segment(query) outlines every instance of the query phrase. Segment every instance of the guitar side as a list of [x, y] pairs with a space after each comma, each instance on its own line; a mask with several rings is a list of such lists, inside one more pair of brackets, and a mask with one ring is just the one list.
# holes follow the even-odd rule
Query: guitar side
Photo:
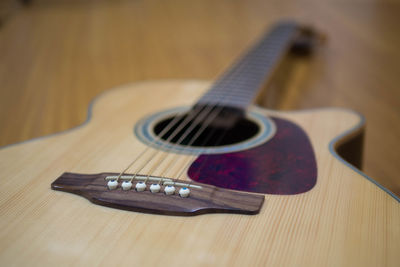
[[205, 91], [209, 83], [172, 81], [139, 83], [110, 91], [98, 98], [92, 109], [93, 116], [89, 122], [77, 129], [32, 141], [6, 147], [0, 150], [1, 173], [0, 228], [0, 263], [7, 265], [37, 265], [74, 264], [87, 266], [96, 264], [149, 265], [204, 265], [341, 266], [396, 266], [400, 259], [400, 205], [396, 199], [344, 163], [330, 151], [337, 138], [346, 139], [342, 134], [352, 129], [353, 134], [362, 124], [360, 116], [352, 112], [338, 109], [326, 109], [296, 112], [276, 112], [253, 107], [266, 115], [287, 119], [301, 126], [308, 135], [315, 153], [318, 172], [317, 183], [310, 191], [295, 195], [267, 195], [260, 214], [254, 216], [223, 214], [210, 214], [193, 217], [181, 217], [144, 214], [113, 209], [94, 205], [82, 197], [50, 190], [50, 184], [64, 171], [83, 173], [118, 172], [146, 146], [133, 135], [133, 125], [146, 114], [178, 106], [188, 106]]

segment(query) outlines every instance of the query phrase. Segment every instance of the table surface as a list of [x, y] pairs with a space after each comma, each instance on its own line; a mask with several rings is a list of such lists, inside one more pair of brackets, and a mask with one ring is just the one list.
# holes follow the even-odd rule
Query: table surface
[[319, 48], [311, 59], [295, 61], [281, 99], [273, 104], [275, 108], [285, 110], [335, 106], [354, 109], [365, 115], [367, 122], [364, 156], [364, 172], [400, 196], [400, 51], [400, 2], [387, 0], [377, 1], [312, 0], [302, 1], [293, 0], [269, 1], [189, 1], [185, 0], [153, 1], [65, 1], [35, 0], [27, 8], [14, 1], [3, 1], [0, 5], [0, 146], [6, 145], [68, 129], [85, 121], [89, 102], [99, 93], [122, 84], [145, 80], [174, 79], [191, 79], [212, 80], [226, 67], [267, 28], [280, 19], [292, 19], [315, 26], [328, 36], [327, 42]]

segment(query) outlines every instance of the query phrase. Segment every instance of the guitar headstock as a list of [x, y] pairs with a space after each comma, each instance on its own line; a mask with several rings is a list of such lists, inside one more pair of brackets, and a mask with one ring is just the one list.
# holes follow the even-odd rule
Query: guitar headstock
[[312, 27], [306, 26], [300, 26], [298, 30], [298, 34], [294, 40], [290, 50], [290, 52], [296, 55], [305, 56], [310, 55], [314, 51], [317, 46], [323, 44], [326, 40], [326, 35], [316, 30]]

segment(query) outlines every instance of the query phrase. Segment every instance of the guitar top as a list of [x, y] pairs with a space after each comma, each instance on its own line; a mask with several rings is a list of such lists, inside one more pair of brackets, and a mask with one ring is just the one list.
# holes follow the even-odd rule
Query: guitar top
[[351, 110], [331, 108], [294, 112], [271, 111], [254, 105], [262, 90], [273, 78], [284, 58], [291, 54], [309, 55], [320, 37], [314, 30], [292, 22], [280, 22], [269, 31], [214, 83], [195, 81], [145, 82], [128, 85], [108, 91], [97, 98], [90, 107], [90, 117], [87, 123], [69, 131], [2, 148], [0, 152], [0, 215], [0, 265], [122, 265], [205, 266], [398, 266], [400, 259], [400, 199], [358, 170], [361, 160], [360, 148], [364, 129], [364, 118]]

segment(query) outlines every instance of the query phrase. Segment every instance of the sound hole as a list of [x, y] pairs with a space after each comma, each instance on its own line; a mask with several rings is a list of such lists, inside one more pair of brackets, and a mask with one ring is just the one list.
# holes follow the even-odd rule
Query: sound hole
[[[159, 138], [165, 141], [171, 137], [170, 143], [184, 145], [189, 145], [193, 147], [213, 147], [230, 145], [239, 143], [247, 140], [255, 136], [259, 132], [260, 128], [255, 122], [245, 118], [241, 118], [231, 127], [225, 128], [212, 125], [208, 126], [198, 136], [198, 133], [201, 129], [203, 125], [199, 122], [191, 131], [187, 129], [195, 122], [191, 121], [179, 131], [175, 129], [181, 125], [187, 116], [184, 116], [170, 129]], [[157, 122], [153, 130], [158, 137], [165, 127], [169, 127], [169, 124], [175, 117], [170, 117]]]

